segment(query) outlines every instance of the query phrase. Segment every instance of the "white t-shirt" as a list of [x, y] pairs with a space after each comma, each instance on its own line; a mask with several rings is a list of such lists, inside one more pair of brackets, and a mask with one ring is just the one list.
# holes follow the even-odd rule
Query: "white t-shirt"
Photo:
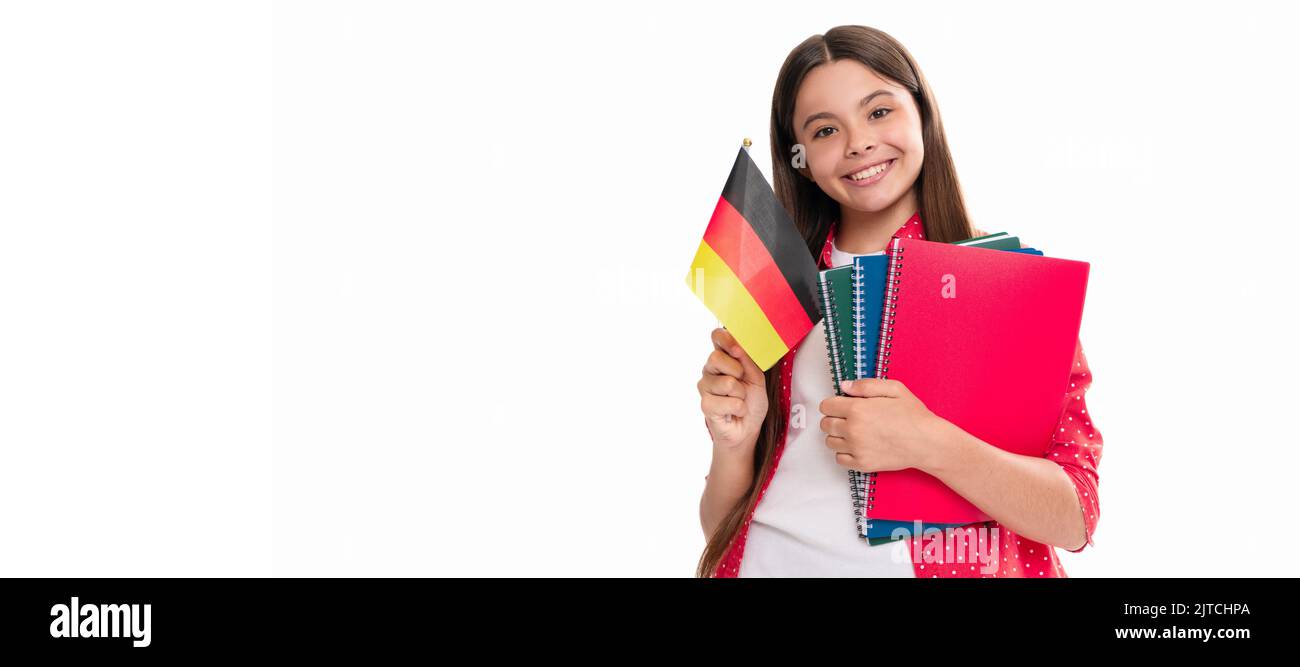
[[[820, 428], [820, 402], [834, 394], [826, 349], [824, 324], [820, 323], [812, 329], [796, 353], [793, 363], [790, 395], [792, 418], [796, 406], [804, 406], [802, 427], [791, 418], [784, 451], [775, 475], [753, 515], [738, 576], [743, 577], [915, 577], [906, 539], [875, 546], [859, 536], [855, 522], [848, 470], [836, 464], [834, 452], [825, 446], [825, 435]], [[851, 264], [855, 256], [832, 246], [831, 263], [835, 267]]]

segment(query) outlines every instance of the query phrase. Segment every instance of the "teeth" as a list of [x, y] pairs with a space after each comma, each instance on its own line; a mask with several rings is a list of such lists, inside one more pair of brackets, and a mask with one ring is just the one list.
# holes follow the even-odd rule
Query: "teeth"
[[862, 180], [871, 177], [880, 173], [888, 166], [889, 162], [885, 162], [857, 173], [850, 175], [850, 180]]

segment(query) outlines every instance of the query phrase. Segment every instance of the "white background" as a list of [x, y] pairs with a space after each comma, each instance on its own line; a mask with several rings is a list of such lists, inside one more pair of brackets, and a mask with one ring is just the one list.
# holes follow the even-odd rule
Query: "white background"
[[0, 576], [598, 575], [690, 576], [703, 543], [696, 513], [710, 454], [694, 387], [715, 321], [682, 282], [742, 137], [768, 175], [767, 120], [774, 77], [788, 50], [808, 36], [846, 22], [879, 26], [907, 45], [935, 89], [974, 222], [984, 230], [1010, 230], [1049, 254], [1093, 263], [1082, 337], [1096, 380], [1087, 400], [1105, 441], [1096, 547], [1061, 557], [1071, 576], [1295, 575], [1296, 367], [1292, 249], [1297, 241], [1295, 19], [1268, 3], [1205, 4], [739, 3], [514, 5], [393, 2], [55, 3], [0, 4]]

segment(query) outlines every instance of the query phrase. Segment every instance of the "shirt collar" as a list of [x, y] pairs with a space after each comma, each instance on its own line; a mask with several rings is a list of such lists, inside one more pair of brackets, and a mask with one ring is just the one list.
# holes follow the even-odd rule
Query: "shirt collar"
[[[925, 239], [924, 227], [918, 210], [893, 234], [892, 238], [912, 238]], [[831, 266], [831, 256], [832, 246], [838, 226], [838, 221], [833, 221], [829, 229], [819, 259], [819, 268], [825, 268]]]

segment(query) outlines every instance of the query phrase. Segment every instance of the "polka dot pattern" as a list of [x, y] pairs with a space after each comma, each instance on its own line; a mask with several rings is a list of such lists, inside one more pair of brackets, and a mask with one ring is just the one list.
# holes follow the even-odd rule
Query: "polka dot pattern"
[[[1002, 577], [1030, 578], [1066, 576], [1053, 547], [1016, 535], [995, 522], [960, 527], [944, 535], [933, 535], [909, 539], [908, 549], [927, 557], [913, 560], [916, 577], [935, 578]], [[1072, 372], [1057, 429], [1045, 457], [1061, 466], [1074, 484], [1086, 530], [1086, 542], [1076, 552], [1093, 544], [1093, 534], [1099, 518], [1098, 473], [1103, 441], [1099, 430], [1088, 413], [1084, 396], [1093, 380], [1080, 341], [1076, 346]], [[715, 572], [714, 577], [737, 577], [749, 528], [754, 515], [751, 511]], [[781, 392], [780, 407], [788, 422], [790, 406], [790, 387], [797, 344], [780, 362]], [[894, 233], [894, 238], [926, 238], [920, 216], [916, 213]], [[760, 502], [776, 472], [787, 437], [784, 431], [778, 438], [772, 468], [764, 479], [758, 498]], [[832, 224], [819, 259], [821, 267], [829, 266], [832, 243], [836, 229]], [[963, 543], [975, 546], [979, 562], [971, 564], [969, 550], [953, 547]], [[990, 562], [996, 557], [998, 564], [997, 572], [988, 572], [982, 563]], [[981, 230], [974, 230], [977, 236], [986, 235]]]

